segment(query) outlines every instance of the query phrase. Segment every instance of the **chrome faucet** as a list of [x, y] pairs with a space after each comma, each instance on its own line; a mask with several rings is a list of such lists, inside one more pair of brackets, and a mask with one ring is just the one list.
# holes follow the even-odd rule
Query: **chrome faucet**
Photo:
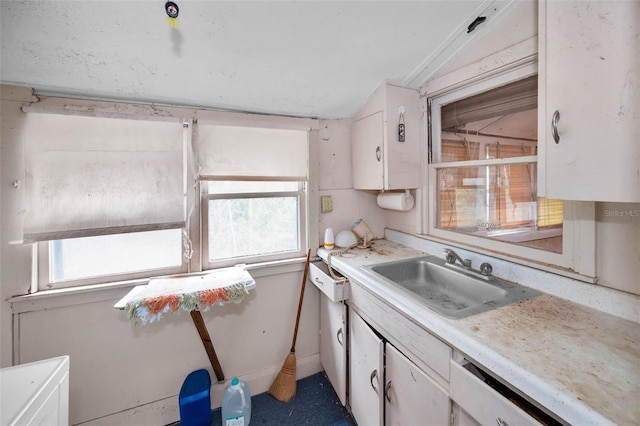
[[451, 249], [446, 249], [444, 250], [446, 255], [446, 261], [451, 264], [455, 264], [456, 260], [457, 260], [466, 268], [471, 268], [472, 262], [470, 259], [464, 259], [457, 254], [456, 252]]
[[[469, 259], [464, 259], [451, 249], [447, 249], [444, 250], [446, 257], [447, 266], [449, 266], [455, 269], [459, 269], [465, 272], [484, 279], [487, 280], [493, 280], [492, 271], [493, 269], [490, 263], [485, 262], [480, 265], [480, 269], [476, 270], [472, 268], [472, 261]], [[456, 262], [457, 261], [462, 265], [457, 265]]]

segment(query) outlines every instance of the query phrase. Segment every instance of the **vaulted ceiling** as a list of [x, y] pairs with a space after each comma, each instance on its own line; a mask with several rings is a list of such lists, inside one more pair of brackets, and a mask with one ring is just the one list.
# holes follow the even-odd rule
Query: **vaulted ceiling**
[[1, 0], [1, 57], [0, 78], [3, 83], [33, 87], [37, 93], [135, 101], [308, 117], [349, 118], [383, 80], [416, 86], [455, 54], [452, 39], [466, 33], [468, 25], [481, 13], [506, 10], [510, 1], [474, 0], [444, 1], [203, 1], [175, 0], [180, 7], [177, 28], [169, 26], [163, 0], [121, 1], [88, 0], [78, 1], [23, 1]]

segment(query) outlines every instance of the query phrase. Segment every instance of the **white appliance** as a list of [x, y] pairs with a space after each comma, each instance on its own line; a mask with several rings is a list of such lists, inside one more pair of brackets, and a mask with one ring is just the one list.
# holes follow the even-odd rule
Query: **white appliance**
[[0, 409], [0, 424], [4, 426], [25, 425], [69, 425], [69, 356], [62, 356], [0, 369]]

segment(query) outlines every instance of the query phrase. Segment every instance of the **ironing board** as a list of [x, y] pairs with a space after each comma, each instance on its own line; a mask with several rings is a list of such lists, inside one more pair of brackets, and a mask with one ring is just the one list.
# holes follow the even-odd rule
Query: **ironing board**
[[225, 379], [223, 371], [201, 313], [216, 305], [222, 306], [228, 303], [240, 303], [246, 294], [256, 286], [255, 281], [246, 270], [241, 267], [232, 267], [207, 272], [159, 277], [150, 279], [148, 284], [135, 287], [113, 306], [117, 309], [124, 310], [131, 324], [145, 324], [160, 320], [165, 314], [179, 310], [189, 311], [193, 322], [203, 343], [217, 380], [222, 383]]

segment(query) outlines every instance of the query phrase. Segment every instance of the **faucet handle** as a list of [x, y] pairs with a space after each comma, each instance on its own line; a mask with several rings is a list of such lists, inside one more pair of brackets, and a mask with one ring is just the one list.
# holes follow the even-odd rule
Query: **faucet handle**
[[480, 265], [480, 271], [482, 275], [487, 276], [491, 276], [492, 272], [492, 265], [486, 262]]
[[451, 264], [455, 264], [456, 258], [456, 257], [452, 252], [447, 249], [445, 251], [446, 257], [446, 261]]

